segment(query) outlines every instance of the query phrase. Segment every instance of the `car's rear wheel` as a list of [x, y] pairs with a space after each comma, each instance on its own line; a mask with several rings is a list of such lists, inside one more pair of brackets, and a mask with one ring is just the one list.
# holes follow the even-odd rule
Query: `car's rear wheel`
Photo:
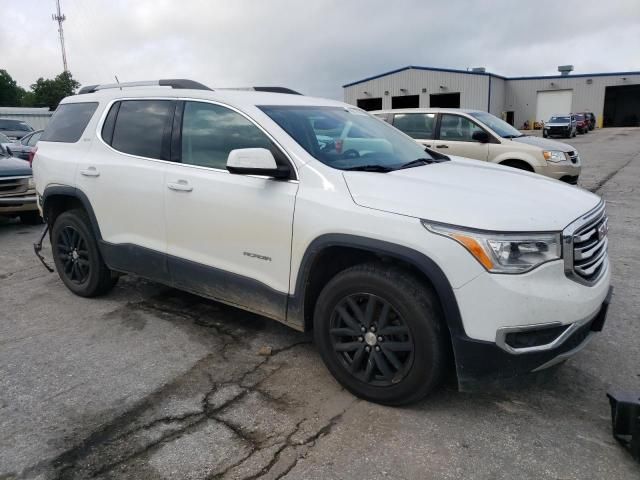
[[90, 297], [106, 293], [114, 286], [118, 277], [105, 264], [100, 253], [88, 216], [83, 210], [76, 209], [62, 213], [56, 218], [51, 231], [51, 241], [55, 265], [60, 278], [71, 291], [79, 296]]
[[434, 294], [418, 277], [403, 269], [381, 264], [365, 264], [350, 268], [336, 275], [323, 289], [316, 304], [314, 319], [314, 338], [326, 366], [338, 381], [353, 394], [370, 401], [390, 405], [399, 405], [417, 401], [435, 389], [442, 379], [446, 369], [447, 345], [446, 328], [443, 324], [439, 306]]

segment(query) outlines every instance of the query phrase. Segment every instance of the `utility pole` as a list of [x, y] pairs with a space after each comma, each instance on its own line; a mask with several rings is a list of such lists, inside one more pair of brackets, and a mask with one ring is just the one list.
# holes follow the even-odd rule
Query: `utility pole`
[[68, 72], [68, 67], [67, 63], [65, 47], [63, 29], [62, 23], [66, 20], [66, 16], [61, 13], [60, 0], [56, 0], [57, 8], [57, 14], [52, 14], [52, 19], [58, 23], [58, 27], [59, 37], [61, 47], [63, 64], [65, 72]]

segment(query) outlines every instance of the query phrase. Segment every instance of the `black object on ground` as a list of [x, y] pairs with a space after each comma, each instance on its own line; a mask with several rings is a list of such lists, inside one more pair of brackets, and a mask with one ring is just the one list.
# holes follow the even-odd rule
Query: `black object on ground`
[[621, 393], [617, 392], [613, 393], [609, 392], [607, 396], [610, 400], [612, 419], [612, 425], [614, 438], [630, 451], [634, 459], [640, 462], [640, 393]]

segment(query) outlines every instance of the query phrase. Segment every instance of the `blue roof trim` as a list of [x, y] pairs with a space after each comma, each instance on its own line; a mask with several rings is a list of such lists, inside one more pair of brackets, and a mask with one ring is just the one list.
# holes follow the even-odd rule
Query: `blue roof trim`
[[509, 77], [508, 80], [527, 80], [546, 79], [569, 78], [599, 77], [608, 76], [635, 75], [640, 75], [640, 71], [630, 71], [628, 72], [593, 73], [581, 74], [572, 74], [564, 76], [562, 75], [538, 76]]
[[505, 80], [531, 80], [544, 79], [594, 77], [629, 75], [640, 75], [640, 71], [619, 72], [580, 74], [576, 74], [564, 76], [562, 75], [538, 76], [507, 77], [488, 72], [476, 72], [464, 70], [430, 67], [424, 67], [411, 65], [386, 72], [373, 76], [343, 85], [342, 88], [345, 88], [407, 70], [421, 70], [463, 74], [485, 76], [499, 78]]
[[506, 79], [508, 78], [488, 72], [475, 72], [467, 70], [462, 70], [442, 68], [416, 66], [411, 65], [383, 73], [360, 80], [346, 84], [342, 86], [344, 88], [362, 83], [396, 73], [411, 69], [441, 72], [455, 73], [485, 76], [491, 76], [502, 79]]

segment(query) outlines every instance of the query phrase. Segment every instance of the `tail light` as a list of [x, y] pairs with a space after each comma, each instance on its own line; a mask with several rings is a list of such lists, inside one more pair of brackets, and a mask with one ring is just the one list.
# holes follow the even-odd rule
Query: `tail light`
[[32, 147], [29, 152], [28, 156], [28, 160], [30, 167], [32, 167], [34, 158], [37, 151], [37, 147]]

